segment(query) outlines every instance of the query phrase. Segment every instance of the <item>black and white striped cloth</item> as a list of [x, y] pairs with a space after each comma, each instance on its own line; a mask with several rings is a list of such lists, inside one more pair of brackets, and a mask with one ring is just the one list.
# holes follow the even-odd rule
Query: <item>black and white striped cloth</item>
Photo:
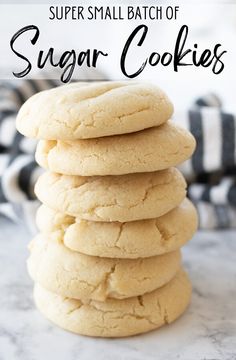
[[188, 194], [189, 198], [194, 202], [197, 207], [200, 219], [200, 227], [209, 229], [220, 228], [232, 228], [236, 227], [236, 115], [223, 112], [221, 101], [214, 95], [209, 95], [197, 100], [193, 107], [184, 113], [176, 113], [175, 120], [191, 131], [197, 142], [196, 150], [191, 159], [187, 161], [180, 167], [189, 183]]
[[[175, 113], [174, 120], [192, 132], [197, 141], [197, 147], [192, 159], [188, 160], [180, 168], [189, 182], [189, 197], [193, 200], [197, 207], [200, 219], [200, 228], [206, 229], [225, 228], [231, 228], [236, 227], [236, 119], [233, 114], [228, 114], [223, 111], [220, 100], [215, 95], [208, 95], [197, 100], [189, 110]], [[34, 161], [35, 140], [25, 138], [15, 130], [15, 117], [19, 108], [29, 96], [39, 91], [60, 85], [56, 80], [39, 80], [27, 80], [14, 82], [0, 82], [0, 213], [10, 218], [14, 221], [25, 221], [33, 232], [35, 229], [34, 217], [38, 203], [34, 195], [34, 185], [39, 175], [42, 171]]]

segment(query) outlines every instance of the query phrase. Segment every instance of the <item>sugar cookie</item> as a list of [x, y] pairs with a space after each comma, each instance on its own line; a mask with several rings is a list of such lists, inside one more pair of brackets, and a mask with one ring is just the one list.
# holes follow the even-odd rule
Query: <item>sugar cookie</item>
[[115, 298], [120, 299], [143, 294], [162, 286], [172, 279], [180, 267], [181, 259], [180, 251], [177, 251], [162, 255], [143, 259], [111, 259], [85, 255], [77, 252], [73, 252], [64, 246], [57, 235], [54, 233], [50, 237], [40, 234], [30, 243], [30, 249], [31, 253], [27, 263], [28, 267], [29, 273], [33, 280], [49, 290], [64, 296], [80, 299], [89, 299], [104, 300], [107, 298]]
[[102, 337], [123, 337], [146, 332], [157, 328], [163, 325], [171, 323], [175, 320], [184, 312], [190, 301], [191, 295], [191, 284], [185, 272], [181, 269], [171, 281], [162, 287], [142, 296], [129, 298], [123, 300], [109, 299], [104, 302], [95, 301], [93, 300], [86, 302], [79, 300], [71, 299], [49, 292], [36, 283], [34, 294], [36, 305], [45, 317], [64, 329], [83, 335]]
[[25, 136], [51, 140], [59, 139], [62, 140], [72, 140], [86, 138], [93, 138], [117, 134], [129, 133], [137, 131], [162, 124], [171, 117], [173, 110], [173, 106], [166, 94], [156, 86], [148, 84], [129, 81], [115, 82], [79, 82], [40, 92], [29, 98], [21, 108], [16, 119], [16, 125], [18, 130]]
[[96, 222], [84, 220], [57, 212], [43, 205], [38, 209], [36, 221], [40, 231], [46, 233], [59, 232], [64, 245], [71, 249], [88, 255], [113, 258], [131, 258], [148, 257], [158, 255], [176, 250], [184, 245], [193, 235], [197, 228], [197, 213], [192, 203], [186, 198], [180, 205], [166, 214], [158, 218], [147, 220], [143, 220], [124, 223], [114, 222]]
[[38, 144], [36, 152], [36, 160], [40, 166], [51, 171], [67, 175], [93, 176], [96, 175], [118, 175], [132, 173], [147, 172], [161, 170], [177, 165], [188, 159], [193, 153], [195, 146], [195, 139], [189, 132], [170, 121], [161, 126], [148, 129], [135, 133], [110, 137], [106, 137], [95, 139], [80, 140], [63, 142], [61, 141], [49, 141], [41, 140]]
[[185, 197], [186, 193], [186, 183], [180, 172], [176, 168], [171, 168], [166, 170], [155, 172], [123, 175], [119, 176], [90, 177], [68, 176], [47, 172], [39, 177], [35, 187], [35, 192], [40, 201], [52, 208], [63, 213], [89, 220], [98, 221], [115, 221], [124, 222], [158, 217], [168, 212], [180, 204]]

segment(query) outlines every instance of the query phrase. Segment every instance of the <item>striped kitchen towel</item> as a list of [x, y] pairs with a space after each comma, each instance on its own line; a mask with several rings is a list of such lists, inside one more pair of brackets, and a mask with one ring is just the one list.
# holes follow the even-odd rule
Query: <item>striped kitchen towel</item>
[[[214, 95], [208, 95], [197, 100], [189, 110], [175, 113], [174, 120], [192, 132], [197, 141], [197, 148], [192, 158], [184, 163], [180, 168], [189, 183], [189, 196], [195, 203], [199, 213], [200, 223], [200, 228], [208, 229], [236, 227], [236, 150], [235, 146], [236, 132], [236, 121], [234, 115], [225, 113], [222, 109], [222, 105], [219, 99]], [[60, 85], [57, 80], [27, 80], [14, 82], [1, 82], [0, 87], [0, 213], [15, 221], [24, 220], [32, 230], [35, 231], [34, 217], [38, 204], [33, 191], [35, 182], [42, 171], [34, 161], [35, 140], [25, 138], [15, 130], [15, 119], [18, 109], [28, 97], [39, 91]]]
[[188, 181], [188, 196], [195, 204], [198, 210], [200, 221], [200, 227], [209, 229], [220, 228], [232, 228], [236, 227], [236, 116], [223, 111], [220, 101], [215, 95], [207, 96], [197, 100], [194, 105], [188, 112], [176, 113], [175, 120], [180, 124], [191, 131], [197, 142], [196, 150], [191, 159], [186, 161], [180, 168]]

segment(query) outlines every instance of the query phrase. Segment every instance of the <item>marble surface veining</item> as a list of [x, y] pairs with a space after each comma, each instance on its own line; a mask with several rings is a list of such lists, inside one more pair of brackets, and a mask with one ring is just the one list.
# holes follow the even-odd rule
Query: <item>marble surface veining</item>
[[183, 316], [173, 324], [147, 334], [124, 339], [95, 339], [76, 335], [64, 331], [48, 322], [35, 308], [32, 299], [32, 283], [27, 274], [25, 261], [28, 255], [27, 246], [30, 236], [23, 226], [15, 225], [0, 217], [0, 360], [88, 360], [92, 359], [101, 360], [178, 360], [236, 360], [236, 265], [235, 261], [236, 245], [236, 232], [230, 231], [206, 232], [199, 232], [189, 244], [183, 250], [184, 263], [189, 272], [193, 285], [193, 295], [191, 305]]

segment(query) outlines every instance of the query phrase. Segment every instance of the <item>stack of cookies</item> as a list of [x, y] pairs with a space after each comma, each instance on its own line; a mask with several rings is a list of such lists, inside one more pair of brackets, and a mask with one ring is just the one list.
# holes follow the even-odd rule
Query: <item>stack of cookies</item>
[[40, 139], [36, 152], [36, 161], [47, 170], [38, 180], [34, 191], [42, 204], [37, 213], [37, 224], [40, 232], [30, 244], [30, 257], [28, 261], [28, 270], [35, 283], [35, 304], [46, 317], [65, 329], [81, 334], [93, 336], [116, 337], [132, 335], [148, 331], [171, 322], [181, 315], [190, 301], [191, 285], [181, 265], [180, 248], [193, 236], [197, 226], [197, 217], [194, 207], [186, 197], [186, 183], [180, 172], [174, 167], [189, 158], [194, 151], [195, 143], [192, 135], [169, 120], [173, 111], [172, 105], [165, 93], [155, 86], [133, 82], [99, 82], [95, 83], [75, 83], [39, 93], [30, 98], [22, 107], [17, 118], [17, 128], [23, 135]]

